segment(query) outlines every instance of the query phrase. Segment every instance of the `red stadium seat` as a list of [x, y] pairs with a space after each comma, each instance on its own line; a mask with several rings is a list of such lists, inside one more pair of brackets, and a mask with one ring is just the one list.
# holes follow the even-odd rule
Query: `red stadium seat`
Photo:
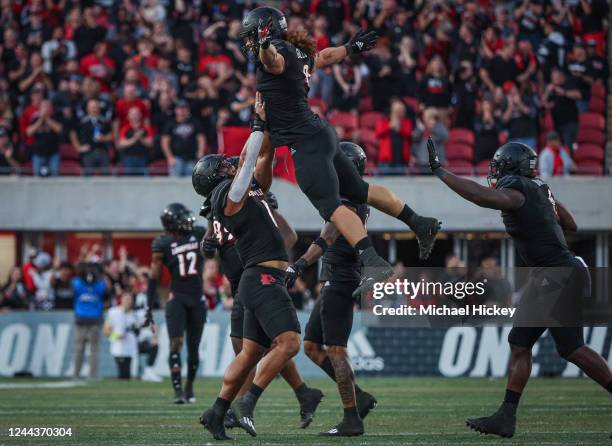
[[76, 161], [72, 160], [62, 160], [60, 163], [60, 175], [65, 176], [80, 176], [82, 171], [80, 163]]
[[334, 112], [329, 118], [329, 122], [332, 126], [337, 127], [342, 127], [345, 131], [346, 137], [350, 137], [353, 131], [358, 128], [358, 120], [356, 115], [352, 113], [346, 112]]
[[588, 112], [584, 112], [579, 115], [579, 129], [594, 129], [602, 131], [605, 129], [605, 119], [602, 115], [595, 113]]
[[318, 107], [321, 111], [324, 116], [327, 112], [328, 108], [327, 104], [323, 99], [314, 97], [310, 97], [312, 98], [308, 98], [308, 105], [311, 107], [316, 106], [314, 107]]
[[576, 169], [574, 173], [578, 175], [602, 176], [604, 172], [604, 168], [602, 163], [597, 161], [588, 160], [578, 163]]
[[219, 143], [218, 153], [228, 156], [235, 156], [239, 155], [251, 132], [249, 127], [231, 126], [226, 126], [221, 129], [218, 136]]
[[602, 147], [604, 146], [605, 139], [605, 135], [603, 131], [592, 129], [586, 128], [588, 129], [581, 128], [578, 132], [577, 137], [577, 141], [578, 145], [587, 143], [588, 144], [593, 144]]
[[471, 162], [462, 160], [455, 160], [449, 162], [445, 167], [452, 172], [458, 175], [472, 175], [474, 172], [474, 167]]
[[408, 96], [402, 98], [402, 99], [406, 105], [412, 109], [416, 115], [420, 115], [420, 105], [418, 99], [414, 97]]
[[446, 152], [446, 157], [450, 162], [455, 160], [460, 161], [466, 161], [472, 164], [473, 156], [473, 151], [472, 146], [462, 143], [453, 142], [451, 143], [447, 143], [445, 150]]
[[373, 158], [377, 156], [378, 140], [375, 131], [368, 128], [364, 128], [363, 125], [359, 132], [359, 141], [363, 146], [366, 153], [369, 158]]
[[360, 100], [359, 107], [359, 111], [360, 113], [364, 113], [369, 112], [373, 110], [373, 101], [371, 96], [365, 96]]
[[367, 128], [368, 129], [374, 130], [376, 125], [379, 120], [385, 118], [385, 114], [378, 112], [367, 112], [362, 114], [359, 118], [359, 125], [361, 129]]
[[596, 96], [592, 96], [590, 99], [589, 104], [589, 111], [595, 113], [599, 114], [603, 116], [605, 114], [606, 110], [606, 103], [605, 99]]
[[156, 160], [151, 162], [149, 165], [149, 169], [150, 175], [155, 176], [167, 176], [168, 174], [168, 165], [166, 160], [164, 158], [163, 160], [159, 159], [161, 160]]
[[473, 147], [475, 139], [474, 134], [471, 130], [463, 128], [452, 128], [449, 133], [448, 144], [457, 143], [462, 143]]
[[594, 82], [591, 86], [591, 97], [597, 97], [605, 100], [606, 94], [605, 87], [603, 83], [599, 82]]
[[477, 165], [475, 169], [476, 175], [483, 176], [487, 176], [489, 172], [489, 170], [490, 160], [483, 160]]
[[80, 159], [80, 154], [72, 144], [61, 144], [59, 149], [61, 160], [66, 160], [79, 161]]
[[25, 175], [29, 176], [33, 175], [33, 170], [32, 163], [33, 162], [29, 161], [25, 163], [20, 165], [20, 167], [19, 171], [21, 175]]
[[574, 160], [578, 163], [585, 161], [596, 161], [600, 163], [603, 163], [605, 156], [605, 152], [603, 148], [599, 146], [585, 143], [580, 145], [574, 153]]

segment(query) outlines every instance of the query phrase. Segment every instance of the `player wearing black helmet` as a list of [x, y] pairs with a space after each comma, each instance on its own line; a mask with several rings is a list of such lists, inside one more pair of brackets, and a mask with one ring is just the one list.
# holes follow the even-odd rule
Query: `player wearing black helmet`
[[[200, 214], [209, 220], [207, 232], [201, 243], [201, 249], [204, 256], [211, 259], [218, 251], [222, 269], [229, 281], [234, 298], [230, 318], [230, 337], [235, 354], [238, 355], [242, 349], [244, 333], [243, 329], [245, 309], [238, 294], [239, 284], [244, 269], [235, 245], [235, 238], [213, 214], [211, 202], [208, 198], [203, 205]], [[305, 384], [298, 371], [295, 362], [291, 359], [280, 373], [294, 391], [300, 406], [300, 427], [305, 428], [310, 424], [323, 395], [321, 390], [310, 388]], [[253, 179], [249, 195], [254, 198], [266, 201], [282, 236], [287, 252], [291, 249], [297, 240], [297, 235], [284, 218], [278, 211], [278, 203], [275, 195], [269, 189], [272, 180], [270, 172], [260, 172], [259, 181]], [[241, 388], [236, 397], [240, 398], [249, 391], [255, 375], [255, 369], [253, 369]], [[231, 428], [241, 426], [230, 408], [225, 419], [225, 428]], [[226, 160], [237, 169], [239, 164], [239, 157], [231, 157]], [[229, 174], [232, 178], [236, 171], [230, 170]]]
[[[170, 340], [169, 364], [172, 384], [175, 392], [175, 404], [194, 403], [193, 384], [199, 364], [199, 346], [206, 318], [207, 307], [202, 288], [202, 272], [204, 260], [199, 251], [199, 241], [205, 232], [203, 227], [194, 227], [195, 218], [189, 209], [179, 203], [172, 203], [163, 209], [160, 218], [165, 232], [153, 240], [151, 271], [147, 292], [148, 303], [147, 322], [152, 323], [152, 309], [157, 298], [157, 289], [164, 264], [171, 274], [170, 290], [165, 308], [167, 329]], [[185, 336], [187, 347], [187, 378], [184, 390], [182, 386], [181, 369], [182, 363], [180, 354]]]
[[[339, 232], [332, 223], [328, 222], [323, 228], [318, 238], [312, 243], [303, 256], [287, 269], [287, 287], [292, 287], [297, 277], [302, 275], [303, 271], [322, 257], [322, 265], [320, 279], [323, 284], [321, 295], [312, 311], [305, 329], [304, 349], [308, 357], [332, 378], [337, 384], [344, 409], [344, 417], [341, 423], [320, 435], [331, 436], [356, 436], [364, 433], [363, 419], [377, 404], [377, 400], [354, 383], [355, 379], [347, 349], [347, 344], [352, 327], [354, 301], [352, 294], [359, 285], [361, 273], [359, 259], [355, 250]], [[351, 142], [340, 142], [340, 149], [355, 166], [361, 176], [365, 172], [366, 154], [361, 147]], [[343, 198], [343, 204], [353, 211], [365, 225], [369, 215], [369, 207], [365, 204], [358, 205]]]
[[377, 33], [360, 31], [343, 46], [327, 48], [317, 53], [314, 40], [303, 31], [288, 32], [286, 18], [279, 10], [269, 7], [259, 7], [249, 12], [243, 20], [241, 34], [245, 43], [244, 48], [257, 58], [256, 84], [265, 101], [267, 118], [270, 131], [272, 148], [289, 144], [294, 162], [298, 185], [326, 221], [332, 221], [350, 244], [357, 249], [367, 277], [358, 291], [371, 287], [375, 281], [384, 279], [392, 273], [392, 267], [376, 253], [358, 216], [342, 204], [340, 197], [344, 197], [356, 204], [369, 204], [386, 213], [401, 220], [414, 230], [419, 241], [421, 258], [427, 258], [432, 250], [439, 227], [438, 219], [419, 216], [386, 187], [370, 185], [361, 178], [351, 162], [338, 147], [338, 138], [333, 128], [310, 110], [307, 101], [310, 75], [314, 70], [340, 62], [345, 58], [368, 50], [376, 46]]
[[[582, 260], [573, 256], [567, 245], [564, 232], [576, 232], [577, 226], [571, 213], [555, 199], [548, 185], [536, 176], [537, 155], [533, 149], [521, 143], [511, 142], [499, 147], [490, 164], [488, 179], [493, 188], [488, 188], [468, 179], [457, 176], [441, 167], [432, 138], [428, 142], [429, 160], [432, 171], [450, 188], [464, 198], [482, 207], [500, 210], [506, 230], [514, 241], [518, 255], [526, 266], [534, 267], [522, 298], [527, 304], [541, 296], [551, 296], [548, 284], [554, 283], [559, 286], [554, 292], [569, 301], [579, 301], [589, 292], [590, 280], [586, 266]], [[515, 316], [515, 324], [507, 338], [511, 348], [511, 360], [505, 398], [499, 409], [492, 416], [466, 420], [466, 425], [481, 433], [512, 437], [515, 431], [517, 407], [522, 393], [530, 376], [532, 361], [532, 347], [547, 328], [518, 323]], [[612, 393], [612, 374], [606, 362], [601, 356], [584, 344], [583, 327], [557, 324], [548, 328], [561, 357], [573, 363], [603, 387]], [[567, 280], [558, 280], [559, 267], [564, 268]], [[555, 276], [547, 271], [555, 271]]]

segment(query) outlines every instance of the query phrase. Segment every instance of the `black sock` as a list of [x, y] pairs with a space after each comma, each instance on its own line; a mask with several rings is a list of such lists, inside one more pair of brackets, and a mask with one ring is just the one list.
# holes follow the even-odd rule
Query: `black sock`
[[253, 408], [256, 404], [258, 399], [261, 395], [263, 393], [263, 389], [255, 384], [252, 384], [250, 388], [249, 392], [246, 393], [243, 398], [243, 401]]
[[187, 380], [193, 382], [195, 379], [197, 371], [199, 364], [188, 361], [187, 366]]
[[218, 397], [215, 402], [212, 409], [215, 413], [219, 415], [224, 416], [227, 411], [228, 411], [231, 402], [220, 397]]
[[344, 407], [344, 418], [347, 419], [358, 419], [359, 415], [356, 406], [353, 406], [348, 408]]
[[521, 393], [513, 391], [509, 389], [506, 389], [505, 397], [504, 399], [504, 403], [506, 403], [514, 405], [515, 407], [518, 406], [521, 395]]
[[171, 379], [172, 385], [175, 390], [181, 390], [181, 360], [180, 353], [176, 352], [171, 352], [169, 356], [169, 365], [171, 373]]
[[320, 368], [334, 381], [336, 381], [335, 371], [329, 357], [326, 357], [322, 363], [321, 362]]
[[414, 219], [417, 215], [414, 210], [411, 209], [408, 205], [404, 205], [404, 207], [400, 213], [397, 217], [399, 220], [403, 222], [409, 226], [413, 223]]
[[612, 393], [612, 381], [611, 381], [605, 386], [606, 390], [608, 390], [609, 393]]
[[304, 383], [303, 383], [295, 389], [294, 388], [294, 392], [296, 396], [298, 399], [306, 393], [309, 389], [309, 387]]
[[360, 254], [364, 251], [371, 247], [372, 247], [371, 241], [370, 240], [367, 236], [362, 239], [356, 243], [355, 248]]

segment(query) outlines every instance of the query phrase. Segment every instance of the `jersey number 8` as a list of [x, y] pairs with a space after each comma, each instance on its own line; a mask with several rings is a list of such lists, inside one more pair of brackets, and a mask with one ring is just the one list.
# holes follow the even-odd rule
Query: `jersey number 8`
[[310, 88], [310, 83], [309, 85], [311, 75], [310, 72], [308, 64], [305, 64], [303, 67], [303, 71], [305, 78], [305, 82], [308, 89]]

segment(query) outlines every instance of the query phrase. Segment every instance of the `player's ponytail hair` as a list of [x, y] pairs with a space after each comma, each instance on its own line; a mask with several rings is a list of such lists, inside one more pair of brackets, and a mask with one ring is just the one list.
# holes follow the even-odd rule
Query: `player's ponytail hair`
[[286, 40], [307, 54], [309, 57], [314, 58], [317, 51], [316, 46], [315, 40], [306, 32], [302, 30], [292, 31], [288, 33]]

